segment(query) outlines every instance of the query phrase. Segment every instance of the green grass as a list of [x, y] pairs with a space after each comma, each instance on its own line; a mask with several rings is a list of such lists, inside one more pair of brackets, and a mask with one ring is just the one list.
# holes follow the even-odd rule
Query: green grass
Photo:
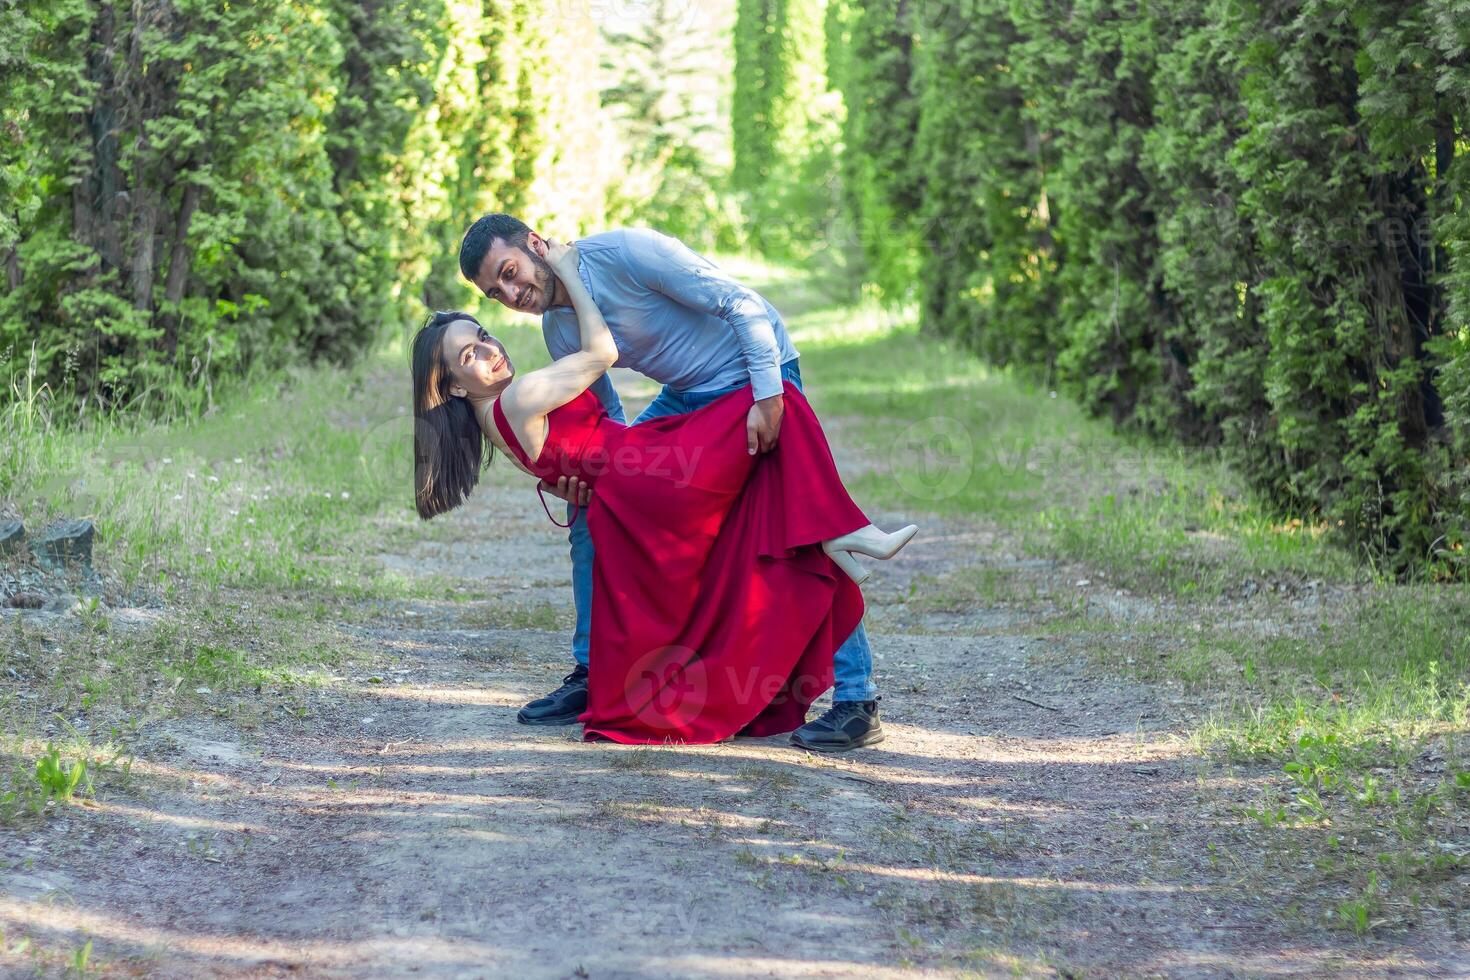
[[[371, 560], [384, 528], [418, 523], [412, 511], [412, 428], [405, 338], [353, 368], [313, 367], [270, 382], [255, 382], [218, 394], [213, 413], [189, 423], [94, 417], [80, 425], [66, 424], [54, 414], [59, 411], [27, 378], [16, 381], [0, 421], [7, 452], [0, 466], [0, 512], [20, 517], [32, 531], [58, 516], [92, 516], [98, 527], [97, 564], [127, 588], [242, 587], [331, 592], [362, 597], [414, 597], [443, 594], [436, 588], [395, 575]], [[547, 359], [538, 332], [530, 321], [498, 326], [524, 367], [533, 367]]]
[[50, 737], [43, 740], [12, 734], [0, 735], [0, 828], [43, 819], [51, 809], [93, 796], [98, 783], [112, 789], [129, 784], [132, 778], [132, 757], [126, 747], [111, 739], [93, 740], [62, 721], [66, 733], [59, 743]]
[[1209, 720], [1198, 734], [1202, 746], [1223, 748], [1232, 759], [1267, 762], [1281, 771], [1264, 801], [1247, 808], [1247, 815], [1266, 827], [1280, 827], [1322, 845], [1313, 860], [1320, 875], [1347, 884], [1357, 895], [1337, 907], [1335, 923], [1361, 933], [1404, 917], [1391, 909], [1418, 906], [1434, 889], [1470, 873], [1470, 741], [1470, 605], [1461, 591], [1419, 588], [1367, 598], [1346, 621], [1328, 623], [1306, 637], [1280, 636], [1255, 644], [1221, 636], [1203, 644], [1233, 690], [1235, 704]]
[[1252, 770], [1274, 772], [1239, 810], [1244, 823], [1264, 831], [1282, 866], [1325, 887], [1354, 894], [1328, 911], [1334, 924], [1360, 932], [1411, 921], [1413, 910], [1438, 903], [1470, 870], [1470, 721], [1470, 605], [1463, 590], [1399, 586], [1371, 592], [1319, 622], [1290, 624], [1295, 628], [1255, 638], [1219, 626], [1188, 634], [1180, 627], [1135, 634], [1133, 643], [1099, 646], [1093, 654], [1118, 671], [1153, 679], [1175, 679], [1195, 690], [1213, 694], [1217, 706], [1194, 731], [1195, 747]]
[[98, 566], [116, 574], [127, 587], [185, 582], [195, 586], [244, 585], [295, 587], [328, 584], [341, 577], [340, 545], [351, 525], [375, 514], [402, 485], [404, 465], [393, 466], [391, 449], [401, 445], [410, 428], [393, 416], [383, 416], [378, 399], [365, 406], [361, 395], [372, 372], [371, 365], [358, 372], [323, 372], [300, 377], [279, 392], [257, 391], [192, 425], [132, 425], [102, 421], [77, 429], [36, 429], [25, 433], [25, 464], [7, 473], [0, 495], [33, 529], [53, 516], [92, 516], [98, 525]]
[[[10, 758], [8, 788], [0, 788], [0, 822], [28, 808], [37, 786], [54, 791], [42, 801], [66, 798], [59, 790], [72, 775], [81, 782], [100, 769], [98, 758], [122, 759], [150, 721], [190, 714], [215, 714], [247, 730], [268, 722], [302, 716], [305, 710], [296, 693], [335, 683], [340, 673], [364, 662], [382, 663], [382, 654], [358, 647], [318, 621], [326, 607], [320, 602], [293, 602], [256, 595], [247, 603], [237, 594], [238, 609], [195, 602], [150, 625], [113, 628], [105, 615], [83, 616], [77, 621], [33, 621], [16, 616], [7, 624], [0, 664], [14, 683], [0, 699], [0, 728], [13, 743], [2, 753]], [[82, 769], [73, 769], [55, 760], [30, 773], [38, 761], [33, 733], [59, 724], [72, 734], [66, 753], [82, 760]]]
[[1307, 763], [1327, 746], [1347, 763], [1364, 755], [1376, 761], [1387, 757], [1402, 765], [1428, 737], [1466, 727], [1470, 705], [1470, 606], [1457, 591], [1417, 588], [1403, 594], [1369, 597], [1346, 622], [1327, 622], [1307, 637], [1278, 636], [1261, 643], [1222, 637], [1216, 643], [1252, 703], [1241, 718], [1226, 728], [1232, 748], [1246, 754], [1294, 754]]
[[[68, 980], [85, 980], [89, 977], [102, 975], [114, 962], [99, 962], [93, 955], [93, 940], [89, 938], [79, 947], [61, 947], [38, 942], [27, 936], [20, 936], [13, 941], [0, 929], [0, 966], [10, 966], [15, 976], [28, 975], [35, 977], [64, 977]], [[138, 968], [146, 965], [138, 962]]]
[[[92, 415], [78, 421], [28, 374], [13, 378], [10, 399], [0, 411], [0, 514], [23, 519], [32, 534], [54, 517], [91, 517], [98, 527], [93, 560], [103, 576], [103, 600], [163, 598], [163, 614], [120, 628], [97, 598], [83, 598], [77, 615], [57, 622], [13, 617], [0, 644], [0, 671], [15, 682], [0, 690], [0, 826], [42, 817], [98, 777], [108, 781], [127, 768], [133, 745], [152, 720], [183, 715], [217, 716], [245, 729], [309, 718], [318, 692], [357, 664], [381, 663], [381, 654], [346, 639], [326, 623], [350, 621], [366, 601], [449, 598], [466, 602], [467, 617], [507, 628], [559, 628], [563, 622], [552, 607], [486, 609], [476, 584], [428, 574], [406, 577], [384, 566], [375, 556], [446, 531], [420, 522], [412, 508], [411, 432], [405, 331], [398, 343], [349, 369], [322, 365], [268, 381], [252, 380], [213, 390], [213, 410], [191, 421]], [[526, 368], [547, 360], [538, 329], [529, 321], [495, 324]], [[59, 724], [72, 734], [58, 757], [39, 734]], [[12, 557], [0, 571], [23, 571], [21, 560]]]
[[574, 625], [574, 615], [567, 604], [555, 605], [543, 602], [524, 607], [510, 604], [498, 606], [491, 610], [477, 610], [475, 614], [462, 616], [462, 621], [473, 627], [521, 630], [554, 631], [570, 631]]

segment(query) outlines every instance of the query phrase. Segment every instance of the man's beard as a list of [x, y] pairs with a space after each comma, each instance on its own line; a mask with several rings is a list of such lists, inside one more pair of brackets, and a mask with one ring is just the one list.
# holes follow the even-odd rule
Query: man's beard
[[527, 249], [527, 253], [531, 260], [535, 270], [534, 277], [534, 287], [539, 294], [539, 309], [526, 311], [543, 315], [551, 307], [557, 280], [555, 274], [550, 265], [545, 259]]

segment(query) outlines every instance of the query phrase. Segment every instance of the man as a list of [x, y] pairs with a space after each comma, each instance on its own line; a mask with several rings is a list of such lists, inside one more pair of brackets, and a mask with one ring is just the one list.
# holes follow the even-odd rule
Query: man
[[[752, 454], [776, 448], [783, 412], [783, 380], [801, 387], [798, 357], [779, 315], [769, 303], [675, 239], [647, 229], [621, 229], [578, 240], [580, 274], [614, 336], [620, 354], [616, 365], [636, 370], [665, 386], [635, 422], [693, 411], [738, 388], [751, 384], [755, 400], [747, 419], [747, 447]], [[507, 214], [491, 214], [477, 220], [465, 235], [460, 252], [461, 273], [490, 298], [515, 311], [540, 315], [547, 348], [555, 359], [579, 349], [577, 321], [564, 287], [545, 258], [546, 242], [521, 221]], [[882, 741], [870, 646], [862, 625], [836, 652], [833, 708], [791, 734], [793, 743], [815, 751], [844, 751]], [[586, 706], [594, 549], [580, 508], [570, 529], [574, 605], [577, 619], [573, 642], [574, 669], [557, 690], [526, 705], [517, 716], [521, 724], [573, 725]], [[615, 420], [625, 421], [622, 404], [606, 375], [591, 388]], [[588, 502], [586, 487], [562, 484], [546, 488], [580, 504]]]

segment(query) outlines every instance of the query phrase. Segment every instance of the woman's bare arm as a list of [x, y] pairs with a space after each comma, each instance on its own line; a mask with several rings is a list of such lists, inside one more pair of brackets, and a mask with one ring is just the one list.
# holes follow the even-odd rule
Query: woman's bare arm
[[544, 415], [577, 397], [607, 371], [617, 359], [618, 352], [611, 333], [600, 311], [581, 280], [578, 271], [579, 257], [574, 247], [548, 240], [548, 258], [561, 280], [577, 315], [581, 345], [579, 351], [556, 361], [547, 367], [517, 377], [502, 396], [502, 408], [509, 414], [512, 407], [525, 416]]
[[579, 257], [574, 247], [548, 239], [547, 258], [564, 285], [578, 318], [581, 349], [541, 369], [516, 377], [500, 396], [501, 407], [527, 454], [533, 459], [538, 455], [546, 437], [545, 415], [577, 397], [607, 371], [618, 358], [618, 350], [602, 314], [581, 280], [578, 270]]

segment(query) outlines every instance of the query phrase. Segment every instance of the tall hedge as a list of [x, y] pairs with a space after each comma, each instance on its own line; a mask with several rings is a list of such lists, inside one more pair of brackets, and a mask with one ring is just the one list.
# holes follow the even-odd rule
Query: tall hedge
[[840, 216], [841, 181], [837, 179], [842, 100], [830, 92], [826, 60], [826, 0], [737, 0], [733, 45], [735, 64], [731, 109], [733, 166], [730, 183], [747, 212], [749, 242], [772, 255], [806, 257], [833, 245], [834, 220]]
[[[198, 0], [128, 4], [64, 0], [48, 7], [34, 5], [6, 24], [12, 55], [4, 88], [5, 168], [19, 185], [13, 232], [4, 243], [11, 286], [0, 304], [0, 345], [12, 359], [35, 354], [43, 375], [106, 401], [120, 400], [165, 380], [174, 366], [193, 371], [252, 357], [272, 345], [271, 325], [293, 315], [305, 326], [333, 304], [331, 278], [299, 274], [320, 265], [311, 253], [340, 235], [319, 106], [311, 98], [332, 81], [316, 51], [337, 51], [337, 36], [319, 19], [293, 4], [247, 3], [226, 7]], [[309, 200], [316, 208], [297, 208], [291, 196]]]
[[1028, 95], [1018, 80], [1014, 59], [1020, 37], [1004, 0], [931, 0], [920, 7], [915, 69], [919, 114], [914, 152], [923, 183], [920, 210], [920, 276], [922, 317], [926, 329], [963, 338], [996, 363], [1038, 366], [1043, 375], [1051, 373], [1058, 336], [1054, 279], [1059, 261], [1048, 178], [1055, 152], [1026, 112]]
[[1443, 139], [1437, 140], [1433, 166], [1436, 181], [1431, 199], [1434, 264], [1444, 326], [1427, 343], [1438, 371], [1431, 379], [1443, 402], [1444, 428], [1435, 434], [1444, 458], [1436, 467], [1443, 475], [1436, 483], [1435, 507], [1445, 513], [1446, 547], [1470, 548], [1470, 432], [1470, 314], [1470, 154], [1464, 153], [1465, 133], [1470, 127], [1466, 106], [1470, 106], [1470, 0], [1434, 0], [1427, 5], [1423, 18], [1434, 59], [1436, 88], [1445, 104], [1459, 107], [1449, 113], [1450, 125], [1440, 135], [1454, 135], [1453, 153]]
[[845, 0], [831, 0], [828, 5], [827, 52], [829, 84], [843, 95], [845, 104], [840, 161], [843, 199], [852, 219], [848, 226], [863, 259], [867, 277], [888, 299], [901, 300], [918, 295], [918, 218], [922, 200], [923, 175], [914, 151], [919, 115], [913, 56], [915, 22], [920, 4], [914, 0], [887, 0], [858, 4]]
[[459, 271], [456, 245], [465, 228], [483, 212], [494, 210], [526, 215], [529, 221], [541, 216], [527, 213], [534, 203], [532, 191], [539, 157], [558, 121], [547, 113], [551, 86], [541, 0], [484, 0], [452, 12], [453, 29], [448, 33], [432, 86], [432, 102], [416, 118], [400, 160], [400, 210], [391, 224], [401, 235], [394, 255], [401, 264], [394, 278], [408, 289], [417, 283], [423, 305], [432, 310], [463, 307], [470, 297]]
[[1221, 6], [1211, 31], [1225, 30], [1237, 44], [1244, 129], [1228, 153], [1240, 194], [1238, 212], [1254, 231], [1252, 290], [1266, 355], [1259, 363], [1268, 411], [1253, 422], [1268, 435], [1261, 449], [1282, 459], [1270, 489], [1294, 506], [1311, 508], [1397, 567], [1460, 570], [1466, 525], [1463, 441], [1445, 413], [1446, 395], [1454, 396], [1454, 375], [1442, 370], [1467, 321], [1454, 315], [1445, 289], [1457, 279], [1450, 257], [1462, 232], [1464, 139], [1470, 116], [1463, 79], [1464, 49], [1447, 49], [1433, 19], [1465, 13], [1464, 4], [1328, 2]]
[[210, 378], [310, 358], [348, 359], [426, 305], [460, 304], [470, 297], [457, 277], [453, 255], [461, 230], [482, 210], [509, 209], [573, 235], [600, 219], [606, 174], [596, 120], [598, 92], [572, 80], [595, 77], [597, 35], [588, 17], [566, 18], [546, 0], [240, 0], [59, 0], [0, 6], [0, 326], [0, 353], [12, 377], [34, 365], [40, 380], [89, 404], [197, 407]]
[[1234, 30], [1226, 26], [1220, 5], [1174, 2], [1160, 8], [1155, 26], [1163, 40], [1154, 77], [1154, 125], [1145, 135], [1147, 168], [1158, 206], [1159, 258], [1163, 284], [1177, 314], [1170, 330], [1190, 349], [1189, 396], [1202, 414], [1199, 441], [1222, 444], [1228, 456], [1256, 484], [1279, 494], [1291, 471], [1280, 448], [1264, 379], [1270, 348], [1261, 342], [1260, 294], [1252, 285], [1260, 279], [1257, 234], [1249, 215], [1239, 205], [1248, 187], [1232, 161], [1231, 151], [1248, 127], [1248, 113], [1239, 96], [1243, 70]]
[[[841, 87], [848, 114], [847, 209], [860, 221], [874, 187], [910, 187], [917, 172], [922, 313], [926, 327], [964, 339], [984, 356], [1041, 377], [1123, 425], [1197, 444], [1217, 444], [1250, 479], [1294, 513], [1312, 513], [1399, 571], [1463, 575], [1470, 513], [1470, 228], [1465, 199], [1470, 101], [1470, 4], [1467, 0], [1168, 0], [1144, 5], [1118, 0], [927, 0], [913, 17], [893, 0], [849, 0], [846, 65]], [[898, 44], [877, 59], [869, 38], [910, 36], [917, 123], [909, 128], [891, 69]], [[864, 124], [873, 105], [893, 109], [881, 127]], [[889, 262], [878, 261], [869, 272], [886, 291]]]

